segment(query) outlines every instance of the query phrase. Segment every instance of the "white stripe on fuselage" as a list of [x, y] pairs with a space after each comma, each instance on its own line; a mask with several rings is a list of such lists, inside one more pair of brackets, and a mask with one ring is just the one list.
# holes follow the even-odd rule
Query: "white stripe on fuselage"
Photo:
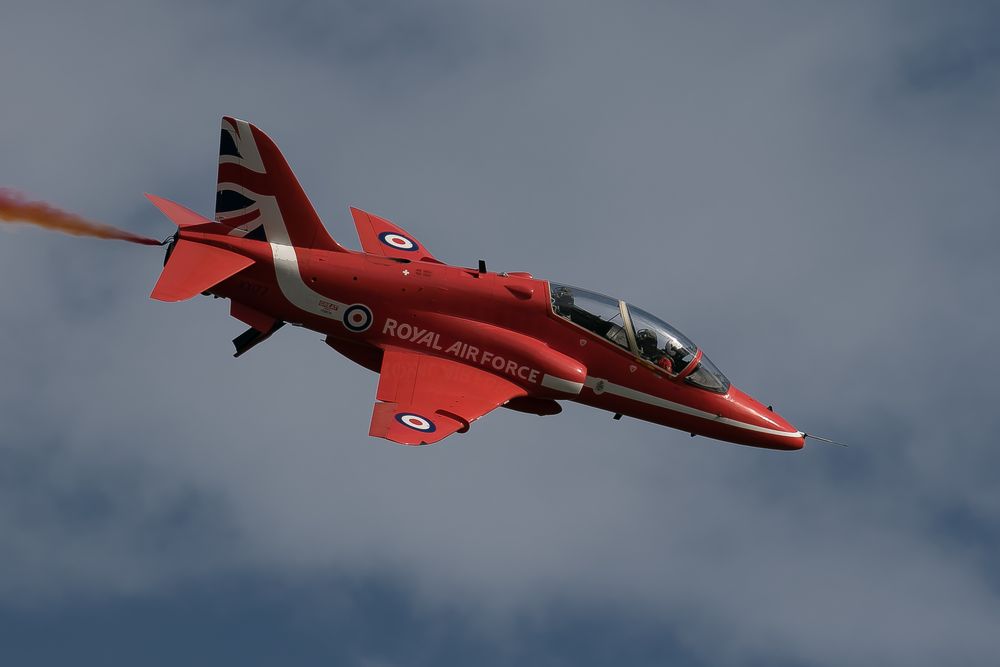
[[557, 391], [570, 394], [577, 395], [581, 393], [584, 384], [568, 380], [548, 374], [544, 374], [541, 382], [541, 386]]
[[309, 313], [337, 321], [342, 321], [343, 312], [347, 305], [336, 301], [317, 292], [308, 287], [301, 278], [294, 247], [275, 243], [270, 243], [278, 286], [285, 298], [296, 307]]
[[[308, 313], [341, 322], [346, 305], [312, 290], [302, 279], [295, 249], [292, 244], [277, 201], [275, 197], [254, 192], [244, 186], [232, 184], [235, 188], [250, 194], [261, 214], [259, 219], [263, 224], [266, 238], [270, 245], [278, 287], [285, 298], [296, 307]], [[265, 169], [249, 125], [246, 121], [235, 120], [240, 132], [236, 143], [243, 159], [220, 155], [220, 162], [236, 162], [258, 173], [265, 174]]]
[[791, 432], [768, 428], [743, 422], [701, 410], [679, 403], [671, 401], [599, 378], [588, 376], [584, 385], [592, 389], [603, 381], [603, 392], [646, 404], [655, 406], [739, 428], [778, 436], [798, 438], [804, 435], [797, 431]]
[[295, 249], [291, 243], [275, 197], [258, 195], [257, 201], [265, 229], [265, 233], [271, 249], [278, 287], [285, 298], [296, 307], [311, 314], [341, 322], [343, 313], [347, 305], [320, 294], [309, 287], [302, 278]]

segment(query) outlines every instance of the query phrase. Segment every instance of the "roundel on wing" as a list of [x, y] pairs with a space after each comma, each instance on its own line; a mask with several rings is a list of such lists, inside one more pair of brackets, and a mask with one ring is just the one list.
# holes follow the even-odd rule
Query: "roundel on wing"
[[371, 326], [373, 319], [373, 315], [370, 309], [366, 306], [362, 304], [353, 304], [345, 309], [343, 313], [342, 320], [345, 327], [351, 332], [358, 333], [365, 331]]
[[397, 250], [408, 251], [415, 251], [419, 250], [419, 246], [416, 241], [404, 235], [394, 232], [383, 232], [378, 235], [379, 241], [385, 245]]
[[397, 413], [394, 419], [404, 426], [422, 432], [432, 432], [436, 430], [436, 425], [430, 420], [420, 415], [413, 413]]

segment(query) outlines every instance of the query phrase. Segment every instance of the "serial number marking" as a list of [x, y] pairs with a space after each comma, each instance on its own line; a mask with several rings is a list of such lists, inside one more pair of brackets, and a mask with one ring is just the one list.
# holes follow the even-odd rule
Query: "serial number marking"
[[244, 279], [237, 283], [237, 289], [241, 291], [247, 292], [255, 296], [262, 296], [268, 292], [269, 290], [268, 286], [258, 283], [249, 281]]

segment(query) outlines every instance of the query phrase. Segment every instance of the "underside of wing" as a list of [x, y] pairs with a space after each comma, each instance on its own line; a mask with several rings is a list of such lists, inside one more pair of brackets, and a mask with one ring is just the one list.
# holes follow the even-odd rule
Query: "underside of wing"
[[429, 253], [422, 244], [404, 230], [383, 218], [352, 207], [351, 211], [363, 249], [367, 253], [414, 261], [422, 261], [436, 263], [442, 263]]
[[395, 348], [387, 348], [384, 353], [378, 390], [371, 423], [370, 435], [407, 445], [433, 444], [456, 432], [466, 432], [472, 422], [515, 397], [527, 394], [522, 388], [492, 373], [457, 362], [428, 355]]

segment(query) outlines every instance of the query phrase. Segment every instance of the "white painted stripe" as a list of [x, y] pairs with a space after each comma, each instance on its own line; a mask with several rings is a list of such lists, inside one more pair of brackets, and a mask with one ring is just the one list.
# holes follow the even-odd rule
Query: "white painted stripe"
[[[263, 166], [260, 162], [259, 155], [255, 155], [255, 162], [249, 162], [245, 159], [234, 156], [224, 155], [219, 154], [219, 164], [229, 163], [236, 164], [245, 167], [251, 171], [261, 174], [265, 174]], [[244, 153], [244, 148], [245, 144], [241, 145], [237, 139], [237, 146], [241, 153]]]
[[347, 304], [341, 303], [312, 290], [303, 280], [300, 272], [295, 249], [291, 244], [280, 210], [274, 197], [268, 196], [258, 196], [265, 232], [271, 249], [278, 286], [285, 298], [295, 306], [309, 313], [337, 321], [342, 321], [342, 316]]
[[220, 163], [234, 163], [239, 164], [255, 172], [263, 174], [265, 170], [249, 124], [245, 121], [235, 119], [240, 134], [232, 133], [233, 139], [243, 159], [232, 156], [220, 155]]
[[790, 432], [755, 425], [724, 417], [642, 392], [595, 377], [588, 376], [585, 385], [593, 390], [599, 382], [603, 382], [603, 392], [655, 406], [747, 430], [785, 437], [799, 438], [803, 437], [803, 433], [798, 431]]
[[[261, 196], [245, 187], [236, 183], [228, 182], [218, 182], [217, 191], [226, 190], [230, 190], [235, 191], [250, 199], [254, 200], [254, 204], [246, 209], [239, 209], [234, 211], [221, 213], [216, 212], [215, 219], [220, 222], [245, 215], [256, 208], [260, 212], [257, 202]], [[240, 237], [245, 236], [259, 227], [263, 224], [262, 214], [250, 222], [232, 228], [228, 235]]]
[[544, 374], [541, 382], [541, 386], [557, 391], [577, 395], [581, 393], [584, 384], [579, 382], [575, 382], [547, 374]]
[[337, 321], [341, 321], [347, 304], [341, 303], [327, 297], [309, 288], [302, 280], [297, 261], [295, 250], [292, 246], [270, 243], [274, 263], [278, 286], [285, 298], [295, 306], [309, 313]]
[[[275, 197], [260, 194], [234, 183], [219, 183], [219, 187], [230, 187], [253, 198], [261, 214], [259, 218], [250, 223], [244, 234], [260, 224], [264, 224], [265, 234], [271, 248], [278, 286], [284, 297], [296, 307], [309, 313], [340, 322], [347, 304], [341, 303], [312, 290], [302, 279], [295, 250], [292, 244], [278, 204]], [[249, 125], [246, 121], [235, 120], [241, 134], [238, 138], [234, 136], [239, 150], [244, 159], [220, 159], [220, 163], [234, 161], [258, 173], [264, 173], [264, 167]]]

